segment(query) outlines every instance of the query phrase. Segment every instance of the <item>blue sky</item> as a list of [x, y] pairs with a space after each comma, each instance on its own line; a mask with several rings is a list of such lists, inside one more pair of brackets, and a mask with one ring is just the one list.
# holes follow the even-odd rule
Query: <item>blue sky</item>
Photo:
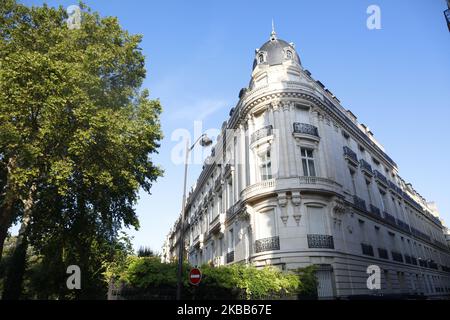
[[[161, 121], [165, 136], [159, 154], [153, 160], [165, 169], [165, 175], [152, 187], [152, 196], [142, 193], [137, 209], [141, 224], [139, 232], [131, 231], [135, 247], [148, 246], [160, 251], [165, 236], [180, 212], [182, 191], [183, 165], [171, 162], [171, 150], [180, 142], [170, 140], [174, 130], [183, 128], [193, 132], [195, 120], [203, 121], [203, 129], [218, 128], [228, 117], [229, 109], [237, 103], [239, 88], [246, 87], [250, 78], [254, 50], [268, 40], [273, 17], [278, 37], [295, 44], [304, 67], [311, 71], [314, 78], [321, 81], [340, 99], [343, 106], [353, 111], [361, 122], [367, 124], [399, 166], [401, 176], [412, 184], [426, 199], [436, 201], [446, 225], [450, 225], [449, 163], [450, 155], [450, 35], [444, 20], [443, 12], [446, 7], [445, 0], [398, 0], [394, 1], [364, 0], [333, 1], [329, 0], [303, 1], [201, 1], [121, 1], [117, 0], [101, 1], [85, 0], [86, 4], [102, 15], [117, 16], [122, 26], [130, 32], [143, 34], [142, 48], [146, 58], [148, 74], [144, 86], [150, 89], [152, 97], [160, 99], [164, 109]], [[381, 30], [370, 30], [366, 28], [367, 8], [372, 3], [381, 8]], [[201, 164], [189, 167], [189, 185], [193, 184], [201, 169]], [[68, 7], [78, 1], [45, 1], [50, 5]], [[44, 2], [27, 0], [21, 2], [28, 5], [39, 5]]]

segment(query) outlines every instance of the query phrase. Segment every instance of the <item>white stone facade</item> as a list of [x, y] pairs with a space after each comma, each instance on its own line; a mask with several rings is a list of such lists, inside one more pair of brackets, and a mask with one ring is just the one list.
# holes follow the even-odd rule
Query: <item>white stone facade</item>
[[[340, 105], [339, 100], [307, 71], [303, 68], [293, 45], [280, 40], [272, 33], [270, 40], [257, 51], [249, 88], [240, 91], [240, 100], [224, 124], [216, 145], [187, 201], [185, 243], [189, 262], [194, 265], [209, 263], [220, 265], [239, 262], [250, 263], [256, 266], [274, 265], [287, 270], [314, 264], [318, 266], [319, 294], [320, 298], [332, 298], [374, 294], [366, 285], [368, 265], [378, 265], [381, 269], [381, 289], [376, 292], [386, 295], [415, 294], [437, 297], [450, 295], [450, 252], [436, 208], [430, 205], [407, 183], [399, 176], [396, 164], [384, 151], [367, 127], [358, 123], [356, 117]], [[180, 222], [179, 218], [168, 236], [163, 249], [163, 257], [165, 261], [177, 258]]]

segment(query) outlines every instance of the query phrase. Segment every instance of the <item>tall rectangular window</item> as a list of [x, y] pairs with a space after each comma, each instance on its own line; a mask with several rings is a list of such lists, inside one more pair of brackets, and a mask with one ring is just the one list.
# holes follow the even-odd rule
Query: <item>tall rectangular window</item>
[[235, 244], [234, 239], [234, 231], [235, 230], [231, 229], [229, 231], [229, 240], [228, 238], [229, 244], [228, 249], [229, 247], [229, 252], [234, 251]]
[[263, 154], [263, 155], [260, 156], [260, 165], [259, 163], [260, 169], [261, 179], [262, 181], [270, 179], [272, 179], [272, 175], [271, 160], [270, 151], [268, 151]]
[[316, 172], [314, 160], [313, 149], [301, 148], [301, 156], [302, 160], [303, 172], [304, 176], [316, 176]]

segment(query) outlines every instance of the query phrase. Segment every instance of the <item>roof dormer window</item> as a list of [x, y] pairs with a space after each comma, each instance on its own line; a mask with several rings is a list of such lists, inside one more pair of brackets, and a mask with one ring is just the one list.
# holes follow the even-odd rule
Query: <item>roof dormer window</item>
[[292, 51], [291, 50], [287, 50], [286, 53], [287, 60], [288, 59], [292, 59]]
[[264, 56], [261, 52], [258, 56], [258, 61], [259, 63], [263, 63], [264, 61]]

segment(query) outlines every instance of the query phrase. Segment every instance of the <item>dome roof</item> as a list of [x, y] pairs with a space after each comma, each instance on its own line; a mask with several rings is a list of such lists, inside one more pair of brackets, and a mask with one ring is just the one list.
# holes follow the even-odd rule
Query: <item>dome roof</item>
[[273, 30], [270, 40], [263, 44], [261, 48], [257, 50], [253, 65], [253, 70], [258, 65], [259, 61], [259, 57], [262, 55], [264, 61], [260, 63], [269, 65], [269, 66], [281, 64], [285, 61], [289, 59], [293, 59], [297, 64], [301, 65], [300, 59], [293, 45], [281, 39], [277, 39], [274, 31]]

